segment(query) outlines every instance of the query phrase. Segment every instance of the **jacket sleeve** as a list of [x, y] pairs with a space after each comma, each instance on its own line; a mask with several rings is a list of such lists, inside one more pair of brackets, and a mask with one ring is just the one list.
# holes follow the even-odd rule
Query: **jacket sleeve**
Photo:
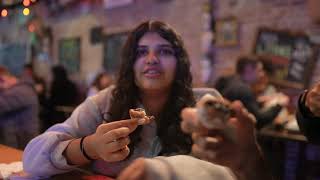
[[221, 179], [226, 180], [236, 180], [236, 176], [229, 168], [198, 159], [191, 156], [181, 155], [173, 156], [168, 157], [160, 156], [153, 158], [145, 159], [146, 165], [146, 175], [148, 179], [175, 179], [192, 180], [196, 179], [207, 180]]
[[71, 117], [61, 124], [57, 124], [48, 129], [45, 133], [33, 139], [27, 146], [24, 151], [23, 158], [23, 166], [25, 171], [32, 176], [39, 177], [47, 177], [52, 175], [66, 172], [72, 170], [76, 166], [71, 166], [67, 164], [66, 158], [62, 154], [69, 143], [73, 139], [78, 138], [94, 133], [98, 125], [101, 124], [102, 119], [100, 115], [98, 107], [89, 97], [86, 101], [76, 108], [76, 110], [72, 113]]
[[7, 113], [15, 111], [30, 105], [35, 102], [36, 96], [35, 98], [36, 95], [34, 91], [31, 86], [25, 84], [21, 84], [10, 88], [10, 89], [3, 90], [0, 94], [0, 115], [3, 115]]
[[299, 127], [302, 133], [306, 136], [309, 141], [316, 144], [320, 144], [320, 131], [319, 133], [320, 127], [320, 117], [318, 117], [314, 116], [310, 110], [305, 105], [305, 98], [307, 91], [300, 96], [298, 103], [297, 111], [296, 112], [296, 116]]
[[255, 126], [259, 129], [266, 125], [267, 124], [271, 123], [276, 117], [278, 115], [282, 108], [280, 105], [276, 105], [271, 107], [266, 110], [262, 109], [254, 96], [251, 92], [252, 91], [248, 90], [242, 89], [241, 91], [240, 89], [242, 95], [238, 97], [241, 97], [241, 100], [244, 105], [248, 110], [250, 112], [255, 116], [257, 120], [257, 125]]

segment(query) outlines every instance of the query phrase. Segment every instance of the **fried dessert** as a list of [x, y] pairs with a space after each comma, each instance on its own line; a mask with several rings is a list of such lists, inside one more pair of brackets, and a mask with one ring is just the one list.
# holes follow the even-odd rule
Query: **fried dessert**
[[154, 116], [147, 116], [147, 115], [144, 109], [142, 108], [137, 108], [135, 109], [131, 109], [129, 110], [130, 118], [132, 119], [136, 118], [134, 119], [144, 119], [144, 121], [138, 124], [147, 124], [151, 121], [154, 120]]

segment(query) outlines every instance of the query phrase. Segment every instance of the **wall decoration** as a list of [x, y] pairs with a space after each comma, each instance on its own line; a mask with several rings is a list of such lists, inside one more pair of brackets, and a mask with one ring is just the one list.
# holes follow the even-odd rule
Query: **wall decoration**
[[106, 35], [103, 41], [104, 49], [104, 56], [103, 65], [106, 71], [116, 73], [119, 68], [121, 59], [120, 56], [121, 51], [124, 44], [127, 38], [127, 33], [125, 32], [120, 32], [122, 33], [118, 33]]
[[59, 40], [58, 44], [59, 52], [59, 62], [66, 68], [69, 73], [75, 73], [79, 72], [80, 68], [80, 60], [81, 62], [80, 55], [80, 38], [70, 38], [68, 39], [63, 39]]
[[271, 80], [276, 84], [294, 88], [301, 89], [307, 87], [309, 83], [315, 61], [316, 61], [315, 55], [314, 46], [310, 41], [307, 35], [300, 33], [293, 33], [288, 31], [284, 31], [274, 30], [266, 28], [260, 28], [258, 32], [256, 42], [254, 46], [254, 53], [258, 55], [262, 55], [268, 58], [272, 63], [274, 67], [274, 76]]
[[239, 29], [239, 24], [235, 18], [231, 17], [228, 18], [218, 19], [216, 21], [215, 31], [216, 29], [216, 34], [215, 45], [219, 47], [237, 46], [239, 43], [238, 31]]

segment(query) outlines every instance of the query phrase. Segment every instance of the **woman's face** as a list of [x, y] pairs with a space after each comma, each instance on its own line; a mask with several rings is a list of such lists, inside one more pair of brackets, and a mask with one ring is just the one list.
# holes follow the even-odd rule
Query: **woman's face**
[[100, 78], [100, 82], [99, 82], [102, 89], [106, 88], [112, 84], [112, 78], [108, 75], [104, 75]]
[[142, 90], [158, 90], [162, 91], [165, 90], [169, 90], [173, 81], [175, 77], [176, 66], [177, 60], [175, 56], [175, 52], [173, 47], [168, 41], [161, 37], [158, 33], [154, 32], [148, 32], [139, 40], [138, 45], [136, 52], [136, 60], [134, 64], [135, 84]]

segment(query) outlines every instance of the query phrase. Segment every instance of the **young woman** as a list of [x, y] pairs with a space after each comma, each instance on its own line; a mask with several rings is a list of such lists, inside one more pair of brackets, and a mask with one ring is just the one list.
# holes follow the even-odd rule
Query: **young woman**
[[[112, 86], [89, 98], [74, 111], [70, 118], [63, 123], [55, 125], [29, 143], [24, 152], [23, 161], [25, 171], [34, 176], [48, 176], [69, 171], [80, 165], [92, 163], [95, 172], [114, 177], [133, 160], [139, 157], [152, 157], [160, 155], [186, 154], [190, 152], [192, 142], [190, 136], [184, 134], [180, 128], [180, 112], [185, 107], [194, 105], [195, 101], [193, 95], [191, 85], [192, 77], [190, 71], [189, 59], [180, 36], [167, 24], [157, 21], [147, 21], [139, 25], [130, 33], [122, 53], [122, 63], [115, 86]], [[143, 107], [147, 114], [155, 116], [155, 120], [146, 125], [138, 126], [140, 124], [145, 124], [146, 119], [131, 119], [129, 115], [129, 109]]]

